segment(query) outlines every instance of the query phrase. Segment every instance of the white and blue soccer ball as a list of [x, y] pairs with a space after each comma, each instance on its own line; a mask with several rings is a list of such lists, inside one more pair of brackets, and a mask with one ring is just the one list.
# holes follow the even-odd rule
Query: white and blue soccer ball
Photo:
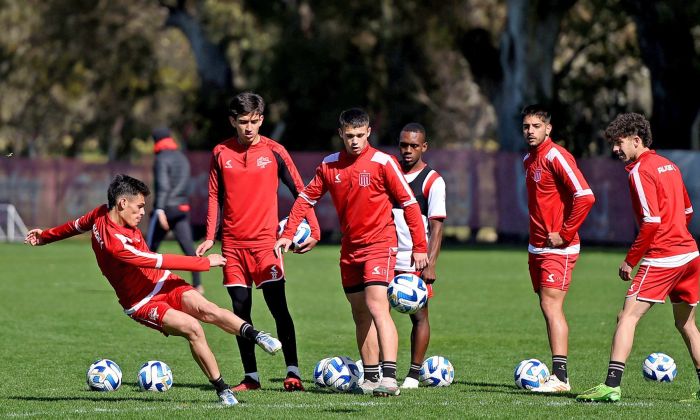
[[446, 358], [441, 356], [432, 356], [425, 360], [420, 368], [419, 377], [419, 382], [424, 385], [428, 386], [439, 387], [449, 386], [454, 381], [454, 368], [450, 361]]
[[107, 359], [99, 359], [90, 365], [87, 371], [86, 376], [87, 385], [90, 390], [104, 392], [114, 391], [118, 389], [122, 382], [122, 372], [119, 366], [111, 360]]
[[642, 371], [644, 378], [650, 381], [663, 382], [672, 382], [677, 374], [677, 367], [673, 358], [663, 353], [656, 352], [649, 355], [643, 362], [642, 367]]
[[413, 314], [425, 306], [428, 298], [428, 291], [425, 282], [419, 277], [413, 274], [406, 273], [395, 276], [390, 283], [387, 290], [389, 302], [392, 308], [402, 313]]
[[138, 388], [142, 391], [164, 392], [171, 388], [173, 384], [173, 376], [170, 367], [165, 363], [161, 361], [148, 361], [142, 365], [137, 377]]
[[314, 369], [313, 375], [316, 386], [321, 387], [327, 387], [328, 385], [324, 379], [324, 375], [326, 367], [331, 358], [324, 358], [317, 363]]
[[550, 373], [546, 365], [542, 362], [536, 359], [528, 359], [520, 362], [515, 368], [514, 377], [515, 383], [518, 388], [531, 390], [538, 388], [547, 380], [550, 375]]
[[329, 360], [324, 370], [323, 378], [325, 383], [334, 390], [340, 392], [345, 392], [350, 391], [358, 386], [359, 374], [359, 370], [354, 361], [348, 357], [344, 356], [339, 356]]
[[[297, 228], [292, 240], [292, 247], [295, 248], [300, 246], [304, 242], [311, 236], [311, 227], [304, 218]], [[285, 217], [279, 224], [278, 237], [280, 237], [287, 223], [288, 217]]]

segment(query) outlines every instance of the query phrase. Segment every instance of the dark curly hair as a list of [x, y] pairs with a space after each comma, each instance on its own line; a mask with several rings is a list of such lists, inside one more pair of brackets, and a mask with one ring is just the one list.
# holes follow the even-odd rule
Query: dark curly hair
[[613, 142], [619, 139], [635, 135], [639, 136], [642, 140], [645, 147], [649, 147], [652, 143], [652, 135], [649, 121], [642, 115], [637, 113], [624, 113], [617, 116], [608, 126], [605, 131], [605, 136], [608, 142]]

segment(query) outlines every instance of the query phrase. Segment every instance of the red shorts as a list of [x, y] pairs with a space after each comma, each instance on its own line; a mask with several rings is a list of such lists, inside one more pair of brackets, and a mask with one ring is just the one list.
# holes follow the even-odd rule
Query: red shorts
[[694, 307], [700, 301], [699, 292], [700, 258], [696, 257], [687, 264], [677, 267], [663, 267], [642, 265], [637, 272], [627, 293], [627, 298], [636, 296], [636, 300], [660, 303], [664, 303], [667, 295], [672, 303], [686, 303]]
[[537, 294], [542, 287], [551, 288], [568, 291], [571, 280], [571, 276], [579, 254], [558, 255], [560, 254], [537, 254], [529, 253], [528, 265], [533, 288]]
[[254, 283], [257, 288], [261, 287], [265, 283], [284, 280], [283, 258], [275, 256], [272, 244], [267, 246], [252, 249], [242, 248], [226, 248], [222, 249], [222, 254], [227, 260], [226, 264], [223, 270], [224, 274], [224, 286], [227, 287], [239, 286], [251, 288]]
[[[421, 274], [423, 274], [421, 272], [417, 271], [413, 272], [409, 271], [405, 271], [395, 270], [394, 275], [395, 276], [406, 273], [413, 274], [417, 276], [422, 278]], [[428, 293], [428, 299], [432, 298], [433, 296], [433, 289], [432, 284], [430, 284], [426, 283], [426, 285]]]
[[167, 311], [171, 309], [182, 310], [181, 301], [182, 295], [189, 290], [194, 290], [194, 288], [182, 279], [178, 278], [169, 278], [164, 283], [160, 291], [155, 295], [145, 304], [129, 316], [136, 321], [151, 328], [155, 329], [167, 336], [169, 335], [163, 331], [163, 318]]
[[363, 291], [366, 286], [377, 285], [388, 286], [393, 274], [396, 260], [397, 247], [393, 244], [376, 245], [347, 253], [341, 250], [340, 268], [343, 288], [346, 293], [353, 293]]

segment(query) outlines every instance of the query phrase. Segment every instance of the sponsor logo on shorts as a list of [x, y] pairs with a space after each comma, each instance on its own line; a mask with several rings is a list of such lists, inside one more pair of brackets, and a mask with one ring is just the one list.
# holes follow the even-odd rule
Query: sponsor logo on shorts
[[549, 274], [546, 280], [546, 282], [554, 283], [555, 281], [554, 274], [552, 273], [550, 274]]
[[374, 266], [372, 270], [371, 274], [376, 275], [386, 275], [387, 271], [386, 268], [379, 266]]
[[278, 279], [279, 273], [276, 266], [274, 265], [273, 265], [270, 270], [271, 278], [274, 280]]

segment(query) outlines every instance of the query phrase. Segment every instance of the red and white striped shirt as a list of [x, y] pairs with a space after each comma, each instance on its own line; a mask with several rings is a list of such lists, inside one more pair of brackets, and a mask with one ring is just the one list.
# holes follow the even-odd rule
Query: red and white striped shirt
[[208, 258], [156, 253], [149, 251], [140, 229], [119, 225], [109, 218], [107, 205], [101, 205], [77, 219], [56, 227], [44, 230], [41, 235], [41, 240], [45, 243], [50, 243], [88, 231], [92, 231], [92, 246], [100, 270], [110, 283], [115, 291], [121, 305], [129, 315], [145, 303], [160, 290], [165, 280], [174, 276], [169, 270], [208, 271], [211, 267]]
[[[580, 247], [578, 231], [595, 201], [593, 193], [577, 166], [574, 158], [567, 150], [553, 142], [550, 138], [546, 139], [523, 158], [524, 162], [530, 221], [529, 226], [529, 252], [540, 254], [544, 253], [561, 254], [578, 254]], [[566, 245], [562, 248], [550, 248], [545, 245], [550, 232], [558, 232]]]
[[633, 207], [640, 230], [625, 259], [629, 265], [634, 266], [641, 260], [642, 265], [666, 267], [676, 267], [681, 266], [698, 256], [698, 247], [687, 227], [693, 212], [692, 206], [679, 169], [674, 163], [650, 150], [641, 154], [637, 160], [625, 166], [629, 173], [629, 184]]

